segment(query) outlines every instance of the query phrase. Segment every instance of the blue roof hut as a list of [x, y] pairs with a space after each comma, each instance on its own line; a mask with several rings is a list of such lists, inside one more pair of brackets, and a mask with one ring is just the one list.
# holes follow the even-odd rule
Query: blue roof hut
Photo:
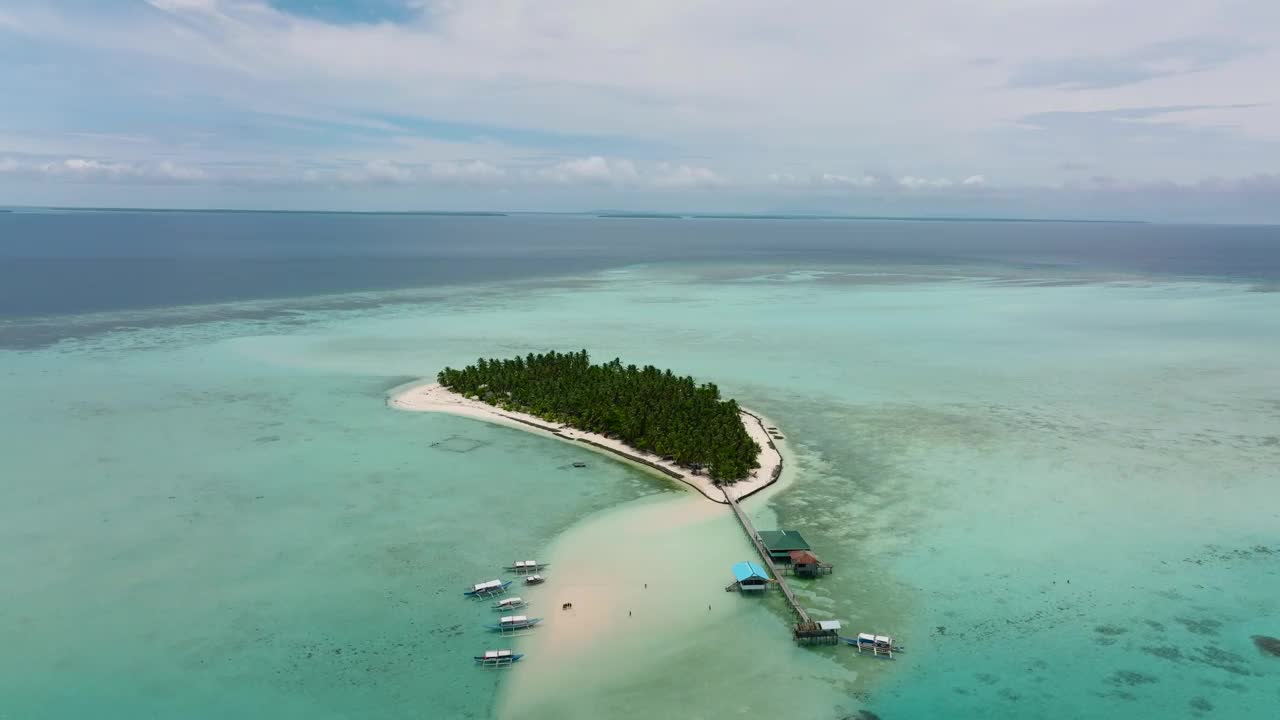
[[771, 580], [765, 569], [758, 564], [748, 561], [736, 563], [733, 567], [733, 572], [739, 589], [743, 591], [760, 591], [768, 588]]

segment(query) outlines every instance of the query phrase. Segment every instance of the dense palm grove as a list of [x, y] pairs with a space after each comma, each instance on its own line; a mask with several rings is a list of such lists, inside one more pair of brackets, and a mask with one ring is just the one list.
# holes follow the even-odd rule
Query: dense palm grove
[[756, 457], [761, 450], [744, 429], [735, 400], [722, 401], [715, 384], [696, 384], [692, 377], [680, 377], [652, 366], [623, 365], [619, 359], [600, 365], [592, 365], [586, 350], [575, 353], [552, 352], [509, 359], [483, 359], [461, 370], [446, 368], [438, 374], [438, 382], [454, 391], [512, 411], [520, 411], [583, 430], [613, 437], [637, 449], [668, 457], [680, 465], [705, 468], [717, 484], [742, 479], [757, 465]]

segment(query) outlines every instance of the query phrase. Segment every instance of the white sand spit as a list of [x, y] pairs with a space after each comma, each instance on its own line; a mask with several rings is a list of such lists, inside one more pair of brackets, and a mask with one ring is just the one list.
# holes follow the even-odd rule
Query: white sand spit
[[553, 437], [619, 458], [645, 469], [679, 481], [697, 490], [707, 499], [724, 504], [723, 492], [732, 492], [738, 498], [743, 498], [773, 483], [779, 477], [782, 460], [778, 445], [781, 441], [770, 436], [763, 418], [743, 407], [741, 415], [745, 428], [762, 449], [758, 459], [760, 465], [749, 477], [721, 490], [706, 474], [695, 474], [688, 469], [599, 434], [580, 431], [569, 426], [555, 424], [532, 415], [504, 410], [460, 395], [437, 383], [425, 383], [403, 389], [389, 398], [389, 406], [410, 411], [447, 413], [495, 423]]

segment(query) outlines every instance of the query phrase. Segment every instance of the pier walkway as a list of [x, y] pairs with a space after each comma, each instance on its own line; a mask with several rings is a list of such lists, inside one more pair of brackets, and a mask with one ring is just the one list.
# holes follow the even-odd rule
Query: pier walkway
[[778, 570], [761, 538], [749, 518], [741, 508], [737, 500], [728, 488], [722, 488], [726, 499], [733, 510], [748, 536], [756, 548], [768, 570], [802, 624], [812, 623], [808, 614], [802, 606], [783, 576]]

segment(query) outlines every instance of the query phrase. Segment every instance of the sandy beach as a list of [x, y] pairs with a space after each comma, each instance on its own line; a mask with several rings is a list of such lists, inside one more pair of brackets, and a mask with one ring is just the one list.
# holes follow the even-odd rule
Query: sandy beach
[[504, 425], [553, 437], [630, 462], [636, 466], [678, 481], [695, 489], [707, 499], [720, 504], [727, 504], [723, 493], [733, 493], [735, 498], [745, 498], [776, 482], [780, 475], [783, 461], [779, 446], [784, 441], [770, 436], [767, 427], [771, 427], [764, 417], [743, 407], [741, 416], [745, 429], [761, 448], [758, 460], [760, 465], [748, 478], [724, 487], [715, 485], [707, 475], [697, 474], [653, 454], [638, 450], [618, 441], [599, 434], [581, 431], [566, 425], [554, 424], [530, 414], [508, 411], [462, 396], [437, 383], [424, 383], [403, 388], [389, 397], [388, 403], [391, 407], [409, 411], [446, 413]]

